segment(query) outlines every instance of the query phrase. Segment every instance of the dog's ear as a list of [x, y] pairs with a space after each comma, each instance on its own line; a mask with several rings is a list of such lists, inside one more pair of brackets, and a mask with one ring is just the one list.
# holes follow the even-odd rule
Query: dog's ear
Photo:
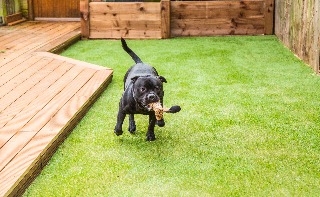
[[157, 76], [158, 79], [163, 83], [167, 83], [167, 80], [162, 76]]
[[135, 82], [139, 77], [140, 76], [136, 76], [132, 78], [131, 79], [134, 84]]

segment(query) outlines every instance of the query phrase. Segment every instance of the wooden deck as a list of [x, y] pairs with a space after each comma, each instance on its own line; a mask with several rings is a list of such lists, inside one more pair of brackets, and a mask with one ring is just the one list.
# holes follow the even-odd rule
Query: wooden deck
[[58, 51], [66, 45], [80, 38], [80, 22], [26, 22], [17, 26], [5, 27], [0, 27], [0, 196], [20, 196], [51, 157], [57, 147], [74, 127], [95, 100], [111, 81], [113, 71], [110, 69], [60, 56], [47, 51]]

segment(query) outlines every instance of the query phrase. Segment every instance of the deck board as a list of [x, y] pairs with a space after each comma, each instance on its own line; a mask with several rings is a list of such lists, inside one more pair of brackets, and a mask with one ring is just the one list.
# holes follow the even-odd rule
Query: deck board
[[111, 81], [113, 72], [111, 69], [46, 52], [58, 50], [62, 47], [70, 44], [70, 40], [75, 39], [80, 34], [80, 24], [76, 22], [26, 22], [16, 26], [0, 28], [0, 196], [18, 196], [22, 194], [34, 178], [38, 174], [57, 148], [86, 112], [95, 100]]

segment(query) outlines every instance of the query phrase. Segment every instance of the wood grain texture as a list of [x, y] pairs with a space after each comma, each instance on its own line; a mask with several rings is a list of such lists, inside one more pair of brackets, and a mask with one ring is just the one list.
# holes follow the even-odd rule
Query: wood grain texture
[[[15, 40], [10, 40], [10, 42], [7, 42], [2, 45], [2, 41], [0, 39], [0, 50], [3, 50], [3, 53], [0, 53], [0, 67], [14, 60], [18, 57], [24, 54], [29, 54], [34, 51], [42, 47], [51, 42], [53, 42], [57, 39], [72, 31], [79, 29], [79, 24], [75, 22], [65, 23], [54, 22], [50, 22], [49, 25], [43, 28], [39, 28], [38, 31], [33, 31], [33, 29], [29, 28], [25, 30], [25, 34], [20, 33], [19, 37]], [[36, 22], [36, 24], [44, 24], [46, 23]], [[18, 45], [15, 41], [19, 40]], [[18, 28], [17, 26], [12, 28]]]
[[320, 47], [319, 34], [320, 30], [319, 7], [319, 1], [317, 0], [303, 1], [305, 0], [285, 0], [281, 1], [277, 0], [275, 2], [276, 11], [275, 16], [275, 33], [284, 44], [290, 49], [300, 58], [306, 62], [315, 72], [319, 73], [320, 69], [319, 61], [320, 57], [319, 53]]
[[65, 17], [74, 18], [79, 18], [80, 16], [80, 0], [67, 0], [69, 1], [61, 0], [33, 0], [32, 5], [33, 10], [34, 14], [34, 17], [42, 17], [67, 18]]
[[158, 3], [102, 3], [90, 2], [90, 38], [118, 38], [122, 37], [131, 38], [161, 38], [161, 21], [160, 8]]
[[56, 23], [38, 22], [28, 22], [11, 28], [5, 27], [0, 29], [0, 44], [3, 51], [0, 56], [4, 60], [0, 62], [0, 179], [0, 196], [20, 196], [48, 161], [57, 148], [69, 134], [97, 98], [111, 81], [113, 70], [106, 68], [46, 52], [65, 47], [69, 44], [69, 40], [80, 35], [79, 23], [60, 22]]
[[124, 37], [141, 39], [144, 38], [164, 38], [184, 36], [201, 36], [224, 35], [244, 35], [273, 34], [273, 26], [274, 0], [250, 0], [236, 1], [232, 0], [212, 1], [176, 1], [162, 0], [160, 3], [156, 2], [149, 3], [135, 2], [111, 2], [107, 3], [103, 2], [89, 2], [90, 23], [89, 38], [117, 38]]
[[202, 36], [219, 35], [264, 34], [265, 30], [264, 1], [258, 1], [218, 1], [196, 2], [171, 2], [171, 28], [172, 36]]
[[171, 13], [171, 9], [170, 0], [163, 0], [160, 2], [161, 10], [161, 38], [170, 38], [171, 36], [171, 23], [170, 19], [171, 19], [170, 15]]
[[265, 19], [265, 32], [263, 32], [267, 35], [271, 35], [274, 34], [274, 12], [275, 0], [265, 0], [265, 7], [264, 11]]
[[90, 34], [90, 28], [89, 11], [89, 0], [80, 0], [80, 10], [81, 26], [81, 30], [82, 38], [86, 39], [89, 38]]

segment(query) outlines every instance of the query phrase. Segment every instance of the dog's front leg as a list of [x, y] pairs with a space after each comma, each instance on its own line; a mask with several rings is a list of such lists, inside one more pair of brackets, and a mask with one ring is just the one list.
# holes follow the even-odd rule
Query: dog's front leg
[[154, 113], [150, 113], [149, 116], [149, 123], [148, 130], [146, 136], [147, 136], [146, 140], [149, 141], [153, 141], [157, 138], [155, 138], [154, 129], [156, 121], [156, 118]]
[[126, 114], [124, 113], [119, 109], [118, 115], [117, 118], [117, 122], [115, 127], [114, 132], [117, 136], [122, 135], [123, 131], [122, 130], [122, 125], [125, 118]]
[[134, 118], [134, 114], [130, 114], [129, 117], [129, 126], [128, 131], [133, 134], [136, 130], [136, 127]]
[[[160, 120], [156, 120], [156, 124], [160, 127], [164, 127], [165, 126], [165, 122], [163, 118]], [[164, 105], [163, 104], [163, 98], [160, 100], [161, 103], [162, 109]]]

